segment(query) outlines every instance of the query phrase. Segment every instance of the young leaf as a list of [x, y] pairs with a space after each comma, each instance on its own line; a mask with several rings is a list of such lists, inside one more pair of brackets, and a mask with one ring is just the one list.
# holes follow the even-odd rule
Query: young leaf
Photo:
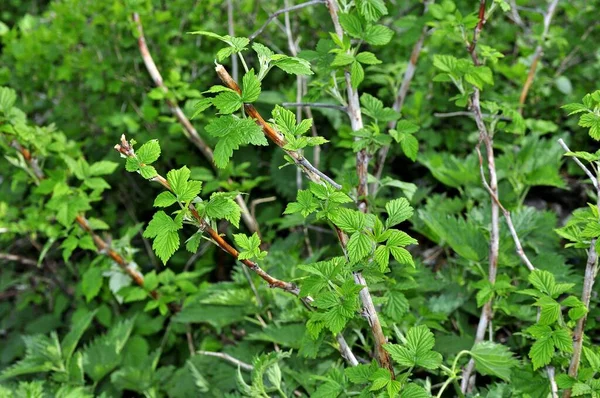
[[147, 238], [154, 238], [153, 247], [154, 250], [165, 265], [167, 261], [175, 252], [179, 246], [179, 236], [177, 231], [182, 228], [182, 221], [179, 216], [173, 219], [164, 212], [160, 211], [155, 214], [144, 232], [143, 236]]

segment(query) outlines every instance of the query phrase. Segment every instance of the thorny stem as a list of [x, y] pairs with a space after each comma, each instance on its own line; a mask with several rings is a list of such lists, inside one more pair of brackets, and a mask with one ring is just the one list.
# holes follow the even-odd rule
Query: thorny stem
[[[143, 288], [144, 286], [144, 279], [142, 274], [134, 268], [133, 264], [131, 264], [122, 256], [114, 250], [109, 247], [111, 246], [92, 230], [88, 222], [83, 214], [78, 214], [75, 219], [76, 223], [87, 233], [89, 234], [98, 250], [98, 253], [103, 254], [110, 258], [121, 267], [124, 272], [138, 285]], [[31, 168], [39, 180], [44, 180], [46, 176], [39, 166], [36, 158], [34, 158], [28, 150], [15, 140], [10, 145], [18, 150]], [[155, 290], [148, 292], [153, 299], [158, 299], [159, 295]], [[169, 307], [173, 312], [177, 312], [179, 309], [177, 305], [171, 304]]]
[[543, 46], [549, 31], [550, 24], [556, 9], [559, 0], [552, 0], [544, 16], [544, 20], [543, 31], [538, 44], [535, 49], [529, 72], [519, 98], [519, 109], [522, 114], [523, 108], [530, 88], [533, 82], [539, 61], [543, 55]]
[[[297, 296], [299, 295], [299, 290], [297, 286], [291, 283], [282, 281], [273, 277], [267, 273], [256, 263], [247, 259], [239, 260], [239, 252], [223, 239], [218, 232], [211, 228], [207, 221], [200, 215], [193, 204], [189, 204], [188, 209], [191, 215], [197, 223], [199, 228], [210, 236], [216, 245], [246, 266], [268, 283], [270, 287], [277, 288], [287, 291]], [[124, 135], [121, 136], [121, 144], [116, 144], [115, 149], [125, 157], [136, 158], [136, 154]], [[160, 183], [166, 189], [173, 192], [171, 185], [162, 175], [158, 174], [150, 180]]]
[[[271, 141], [284, 150], [305, 173], [311, 181], [318, 183], [325, 181], [337, 189], [341, 189], [341, 185], [337, 183], [332, 179], [317, 169], [305, 158], [299, 152], [283, 149], [287, 143], [286, 139], [269, 124], [265, 121], [252, 104], [244, 104], [244, 108], [247, 115], [254, 119], [257, 124], [261, 127], [264, 133]], [[237, 83], [222, 65], [218, 64], [215, 69], [218, 76], [227, 87], [236, 91], [241, 94], [241, 91]]]
[[[413, 47], [407, 67], [404, 73], [403, 78], [392, 107], [396, 112], [401, 112], [403, 105], [416, 70], [418, 60], [429, 28], [425, 25], [422, 29], [421, 34]], [[377, 156], [374, 175], [376, 181], [371, 184], [370, 189], [374, 194], [376, 192], [378, 185], [377, 181], [381, 179], [382, 173], [389, 150], [389, 146], [383, 146], [379, 151]], [[397, 120], [389, 122], [388, 129], [391, 130], [396, 129]], [[427, 13], [429, 6], [431, 0], [429, 0], [424, 3], [423, 15]]]
[[[488, 277], [489, 282], [494, 285], [496, 280], [499, 251], [499, 202], [497, 180], [493, 147], [493, 139], [487, 129], [484, 122], [480, 104], [480, 92], [478, 88], [474, 86], [470, 107], [475, 119], [480, 135], [480, 139], [476, 148], [479, 152], [479, 146], [483, 142], [486, 148], [487, 161], [489, 176], [489, 182], [484, 183], [491, 197], [491, 220]], [[474, 29], [472, 42], [467, 45], [467, 49], [476, 67], [480, 65], [476, 49], [478, 39], [485, 23], [485, 14], [486, 0], [480, 0], [479, 11], [479, 21]], [[475, 339], [474, 343], [476, 344], [484, 340], [487, 327], [493, 316], [492, 298], [484, 304], [476, 331]], [[475, 362], [472, 358], [464, 369], [461, 385], [462, 392], [466, 393], [472, 390], [475, 380], [471, 376], [475, 366]], [[483, 160], [481, 163], [480, 170], [483, 168]]]
[[[396, 378], [393, 366], [388, 353], [383, 346], [388, 342], [383, 332], [381, 324], [365, 279], [361, 272], [353, 272], [355, 284], [365, 286], [359, 293], [363, 308], [363, 312], [369, 324], [374, 339], [376, 356], [379, 365], [389, 371], [392, 378]], [[363, 149], [356, 154], [356, 170], [358, 175], [359, 183], [357, 188], [358, 204], [358, 209], [364, 213], [368, 213], [368, 205], [367, 201], [368, 193], [368, 168], [370, 157], [366, 150]], [[352, 130], [357, 131], [363, 128], [363, 124], [359, 99], [358, 91], [353, 88], [349, 71], [344, 71], [346, 83], [347, 97], [347, 109], [350, 120]], [[338, 11], [336, 0], [327, 0], [327, 5], [334, 27], [336, 33], [341, 40], [344, 36], [344, 32], [339, 20]], [[343, 232], [339, 231], [340, 242], [345, 253], [348, 239]]]
[[[379, 363], [393, 374], [393, 367], [389, 358], [389, 354], [384, 350], [383, 345], [387, 343], [387, 339], [383, 333], [379, 319], [365, 281], [361, 273], [357, 272], [354, 277], [356, 283], [365, 286], [359, 293], [363, 306], [363, 312], [370, 326], [375, 340], [376, 352]], [[337, 183], [318, 170], [297, 152], [283, 149], [291, 158], [295, 160], [297, 165], [302, 168], [305, 173], [310, 180], [316, 183], [320, 183], [324, 180], [337, 189], [341, 189], [341, 185]], [[259, 126], [263, 129], [264, 134], [282, 149], [287, 143], [284, 137], [283, 137], [268, 124], [251, 104], [244, 104], [244, 108], [247, 114], [254, 119]], [[239, 87], [222, 65], [217, 65], [216, 72], [226, 86], [241, 93]], [[346, 249], [348, 238], [346, 234], [337, 227], [333, 226], [338, 236], [344, 254], [347, 255]]]
[[[306, 305], [308, 309], [313, 309], [312, 305], [313, 298], [309, 296], [305, 297], [300, 297], [300, 290], [295, 284], [277, 279], [266, 272], [256, 263], [248, 259], [239, 260], [239, 252], [224, 239], [218, 232], [211, 228], [203, 217], [198, 212], [193, 204], [189, 204], [188, 209], [201, 230], [207, 233], [216, 245], [255, 273], [262, 279], [268, 283], [270, 287], [281, 289], [298, 297]], [[126, 157], [136, 157], [135, 152], [123, 134], [120, 144], [115, 145], [115, 149], [121, 154]], [[158, 174], [150, 180], [160, 183], [167, 190], [172, 191], [170, 184], [165, 178]], [[358, 363], [352, 352], [342, 352], [342, 354], [351, 364]], [[340, 333], [337, 337], [338, 341], [345, 339]]]
[[[596, 250], [596, 239], [592, 239], [588, 252], [584, 277], [582, 295], [581, 299], [589, 313], [589, 308], [593, 286], [598, 270], [598, 254]], [[568, 375], [573, 378], [577, 378], [583, 345], [584, 331], [587, 318], [587, 311], [584, 316], [578, 320], [573, 335], [573, 354], [568, 371]], [[600, 211], [600, 186], [598, 182], [598, 178], [593, 175], [586, 166], [575, 157], [573, 157], [576, 163], [590, 178], [596, 190], [598, 199], [597, 206]], [[565, 142], [561, 138], [557, 141], [566, 152], [571, 152]], [[571, 389], [566, 389], [563, 394], [563, 398], [570, 398], [572, 394]]]
[[[183, 128], [186, 136], [200, 151], [209, 162], [212, 167], [216, 169], [213, 152], [209, 145], [202, 139], [187, 117], [185, 115], [174, 99], [170, 99], [166, 96], [165, 100], [171, 111]], [[137, 13], [133, 13], [132, 18], [136, 25], [138, 33], [138, 46], [147, 71], [157, 87], [167, 94], [168, 90], [147, 46], [140, 17]], [[250, 232], [256, 232], [260, 235], [258, 223], [255, 218], [251, 215], [244, 199], [241, 194], [236, 196], [235, 200], [242, 210], [242, 217]], [[227, 181], [231, 184], [234, 182], [230, 179]]]

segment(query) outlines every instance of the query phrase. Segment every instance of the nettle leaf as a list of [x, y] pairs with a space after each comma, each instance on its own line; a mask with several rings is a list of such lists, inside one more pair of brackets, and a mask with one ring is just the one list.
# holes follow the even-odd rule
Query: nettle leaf
[[476, 343], [470, 352], [476, 364], [476, 369], [480, 374], [496, 376], [506, 381], [510, 381], [511, 370], [518, 365], [518, 361], [515, 359], [507, 346], [487, 341]]
[[172, 218], [163, 211], [160, 211], [155, 214], [145, 230], [143, 236], [147, 238], [153, 238], [153, 248], [157, 255], [165, 265], [168, 260], [175, 252], [179, 247], [179, 237], [178, 230], [182, 228], [182, 217]]
[[242, 119], [232, 116], [223, 116], [212, 120], [207, 126], [206, 130], [210, 135], [219, 139], [214, 151], [214, 161], [216, 166], [220, 168], [225, 168], [229, 162], [234, 150], [249, 144], [266, 146], [268, 143], [261, 128], [251, 119]]
[[435, 343], [434, 335], [424, 324], [410, 329], [406, 337], [406, 343], [404, 346], [396, 344], [388, 344], [384, 345], [384, 349], [389, 352], [393, 360], [402, 367], [422, 367], [429, 370], [434, 370], [438, 368], [442, 361], [442, 355], [432, 350]]
[[245, 236], [247, 235], [241, 234], [234, 234], [234, 242], [243, 250], [239, 253], [238, 260], [251, 259], [262, 260], [267, 254], [267, 252], [260, 249], [261, 242], [259, 237], [256, 232], [250, 237]]

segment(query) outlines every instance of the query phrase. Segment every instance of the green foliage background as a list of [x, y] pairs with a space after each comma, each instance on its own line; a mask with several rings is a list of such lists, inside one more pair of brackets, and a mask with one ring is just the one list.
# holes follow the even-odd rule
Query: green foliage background
[[[594, 292], [586, 321], [585, 347], [578, 379], [566, 375], [572, 355], [572, 328], [587, 311], [580, 300], [588, 248], [600, 234], [595, 191], [572, 161], [563, 161], [562, 137], [585, 163], [597, 167], [600, 52], [596, 49], [598, 1], [560, 1], [546, 37], [543, 33], [545, 1], [487, 2], [496, 7], [483, 29], [477, 48], [486, 66], [474, 68], [466, 51], [461, 28], [470, 36], [477, 21], [477, 4], [461, 0], [428, 2], [339, 1], [342, 10], [357, 18], [359, 27], [383, 24], [394, 34], [386, 45], [376, 45], [387, 33], [352, 41], [371, 54], [348, 60], [337, 48], [327, 7], [322, 2], [290, 13], [292, 33], [299, 39], [299, 58], [311, 62], [304, 102], [327, 103], [334, 108], [312, 108], [314, 126], [322, 138], [318, 168], [342, 184], [342, 192], [324, 191], [305, 179], [299, 187], [295, 166], [285, 166], [284, 152], [265, 140], [255, 124], [243, 125], [248, 134], [229, 144], [237, 149], [230, 158], [217, 155], [217, 169], [188, 140], [165, 100], [176, 101], [212, 149], [224, 144], [216, 130], [247, 120], [222, 115], [236, 112], [249, 101], [284, 134], [286, 115], [279, 104], [296, 101], [296, 76], [275, 67], [260, 81], [260, 97], [245, 92], [239, 102], [196, 112], [206, 98], [217, 97], [206, 90], [221, 83], [214, 71], [216, 53], [228, 45], [193, 30], [228, 35], [227, 2], [128, 0], [8, 1], [0, 8], [0, 396], [459, 396], [459, 370], [471, 357], [476, 360], [477, 384], [471, 395], [484, 397], [547, 397], [551, 392], [546, 365], [555, 368], [559, 389], [573, 388], [574, 397], [600, 395], [597, 294]], [[186, 204], [200, 192], [204, 201], [195, 205], [242, 254], [279, 279], [294, 282], [302, 294], [314, 296], [316, 311], [310, 312], [291, 294], [271, 288], [254, 274], [251, 286], [241, 266], [216, 246], [180, 227], [188, 222], [156, 211], [157, 187], [126, 171], [125, 162], [113, 148], [123, 134], [140, 144], [158, 140], [161, 155], [144, 162], [168, 178], [167, 170], [181, 174], [193, 195], [166, 203]], [[500, 200], [511, 216], [527, 255], [538, 270], [530, 274], [519, 257], [505, 221], [501, 219], [499, 273], [495, 285], [488, 282], [490, 199], [481, 182], [477, 154], [473, 151], [480, 136], [473, 118], [466, 113], [472, 86], [479, 87], [487, 125], [493, 127]], [[368, 323], [362, 316], [352, 272], [360, 269], [366, 275], [398, 375], [394, 381], [374, 360], [374, 346]], [[379, 188], [368, 200], [372, 215], [356, 214], [355, 151], [391, 145], [382, 178], [369, 181]], [[363, 69], [363, 81], [354, 72], [367, 129], [356, 134], [338, 107], [332, 75], [343, 85], [343, 68]], [[235, 37], [248, 37], [285, 4], [279, 2], [232, 0]], [[92, 228], [145, 276], [145, 289], [135, 285], [108, 256], [98, 252], [92, 238], [73, 223], [76, 215], [84, 210]], [[400, 116], [390, 110], [417, 39], [428, 28], [416, 71], [396, 129], [386, 127]], [[145, 40], [170, 92], [158, 90], [145, 69], [131, 13], [138, 12], [144, 25]], [[255, 39], [276, 53], [290, 55], [282, 14]], [[493, 300], [492, 341], [473, 345], [480, 309], [488, 300]], [[234, 192], [242, 192], [260, 225], [260, 240], [239, 219]], [[519, 95], [528, 75], [536, 46], [542, 45], [543, 53], [521, 117]], [[26, 160], [11, 145], [14, 137], [37, 158], [47, 177], [37, 185]], [[361, 361], [360, 367], [350, 367], [338, 351], [335, 335], [341, 331]], [[350, 235], [348, 264], [329, 225], [334, 224]], [[196, 351], [222, 352], [253, 366], [253, 371]], [[260, 77], [259, 52], [250, 45], [241, 54]], [[177, 240], [177, 247], [157, 248], [155, 237]], [[174, 226], [168, 232], [156, 221], [164, 214]], [[348, 35], [352, 35], [352, 20], [341, 19]], [[307, 159], [316, 163], [312, 146], [304, 149]], [[299, 139], [309, 128], [285, 133]], [[220, 61], [231, 71], [231, 56]], [[149, 291], [156, 290], [161, 298], [155, 301]]]

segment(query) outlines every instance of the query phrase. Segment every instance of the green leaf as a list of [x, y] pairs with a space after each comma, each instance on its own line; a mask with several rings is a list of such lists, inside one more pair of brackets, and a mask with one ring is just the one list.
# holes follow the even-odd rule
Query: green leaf
[[243, 103], [241, 96], [237, 92], [227, 91], [219, 94], [215, 97], [212, 100], [213, 105], [218, 109], [221, 114], [227, 115], [235, 112], [240, 109]]
[[346, 232], [351, 233], [362, 231], [365, 229], [367, 220], [365, 214], [362, 213], [356, 210], [352, 210], [345, 208], [340, 208], [335, 211], [332, 217], [331, 221], [341, 229]]
[[207, 125], [206, 130], [210, 135], [219, 139], [214, 151], [214, 161], [216, 166], [220, 168], [226, 167], [234, 151], [241, 147], [249, 144], [266, 146], [268, 143], [261, 128], [251, 119], [241, 119], [231, 116], [223, 116], [213, 120]]
[[388, 14], [388, 11], [383, 0], [357, 0], [357, 7], [361, 15], [368, 21], [372, 22], [376, 21], [383, 16]]
[[182, 228], [182, 220], [177, 216], [174, 220], [164, 212], [160, 211], [155, 214], [145, 230], [143, 236], [147, 238], [154, 238], [153, 244], [153, 248], [157, 255], [165, 265], [170, 256], [171, 257], [179, 247], [179, 236], [177, 231]]
[[363, 34], [363, 25], [360, 18], [354, 14], [350, 14], [341, 13], [339, 16], [339, 20], [342, 27], [345, 32], [349, 35], [356, 38], [360, 38]]
[[216, 192], [212, 194], [210, 199], [204, 208], [205, 215], [213, 219], [226, 219], [238, 228], [241, 215], [240, 207], [237, 204], [232, 198], [236, 196], [235, 193], [224, 193]]
[[375, 46], [381, 46], [385, 45], [389, 43], [395, 32], [385, 26], [381, 25], [371, 25], [366, 28], [364, 33], [363, 38], [367, 43]]
[[289, 74], [306, 76], [314, 74], [311, 69], [310, 64], [307, 60], [301, 58], [285, 56], [281, 55], [274, 55], [272, 64], [276, 67], [280, 69]]
[[136, 157], [140, 164], [140, 168], [143, 165], [147, 165], [151, 164], [157, 160], [160, 156], [161, 150], [158, 140], [150, 140], [141, 146], [136, 152]]
[[351, 65], [350, 69], [351, 79], [351, 84], [353, 88], [357, 88], [364, 79], [365, 73], [364, 75], [364, 70], [360, 63], [356, 61], [354, 61]]
[[81, 316], [80, 316], [78, 320], [72, 324], [70, 329], [67, 335], [63, 339], [61, 343], [61, 348], [63, 357], [68, 361], [70, 360], [77, 345], [83, 334], [87, 329], [90, 325], [97, 312], [98, 311], [94, 310], [88, 312]]
[[350, 238], [347, 245], [347, 249], [349, 258], [352, 263], [355, 263], [361, 260], [371, 253], [372, 247], [372, 240], [366, 235], [359, 232], [355, 232]]
[[250, 103], [255, 102], [258, 98], [260, 94], [261, 90], [261, 82], [256, 76], [253, 69], [252, 69], [244, 75], [243, 79], [241, 101], [244, 103]]
[[413, 214], [413, 210], [406, 198], [398, 198], [400, 199], [395, 199], [386, 203], [385, 207], [388, 214], [388, 217], [386, 221], [386, 227], [392, 227], [410, 218]]
[[238, 258], [239, 260], [250, 259], [262, 260], [267, 254], [267, 252], [260, 250], [260, 246], [261, 242], [259, 237], [255, 231], [252, 236], [248, 237], [243, 234], [234, 234], [234, 242], [243, 250], [239, 253]]
[[383, 63], [372, 53], [370, 52], [362, 52], [358, 54], [357, 53], [356, 60], [362, 64], [371, 65], [375, 65]]
[[310, 214], [317, 210], [318, 206], [318, 201], [313, 197], [312, 193], [308, 190], [299, 190], [297, 193], [297, 201], [289, 203], [285, 209], [284, 214], [288, 214], [301, 213], [303, 217], [307, 217]]
[[177, 202], [177, 198], [170, 192], [166, 191], [161, 193], [156, 197], [156, 198], [153, 205], [155, 207], [167, 207]]
[[354, 55], [343, 52], [339, 52], [341, 53], [337, 53], [334, 59], [331, 64], [332, 67], [346, 66], [354, 62]]
[[91, 176], [105, 175], [112, 174], [117, 167], [118, 167], [118, 163], [110, 161], [98, 161], [100, 162], [93, 163], [90, 167], [89, 172]]
[[476, 343], [470, 352], [476, 364], [476, 369], [479, 374], [496, 376], [506, 381], [510, 381], [510, 376], [512, 368], [516, 367], [518, 363], [506, 345], [499, 344], [487, 341]]
[[87, 302], [90, 302], [93, 298], [97, 296], [102, 286], [103, 282], [102, 269], [98, 267], [91, 267], [82, 275], [82, 283], [81, 287]]
[[551, 336], [547, 336], [540, 339], [535, 342], [532, 346], [529, 353], [529, 357], [532, 361], [534, 370], [549, 364], [554, 354], [554, 344]]
[[424, 324], [410, 329], [406, 337], [406, 345], [402, 346], [395, 344], [386, 344], [384, 347], [398, 364], [403, 367], [412, 367], [416, 366], [425, 368], [431, 370], [437, 369], [442, 362], [442, 358], [440, 354], [431, 350], [435, 344], [434, 336]]

